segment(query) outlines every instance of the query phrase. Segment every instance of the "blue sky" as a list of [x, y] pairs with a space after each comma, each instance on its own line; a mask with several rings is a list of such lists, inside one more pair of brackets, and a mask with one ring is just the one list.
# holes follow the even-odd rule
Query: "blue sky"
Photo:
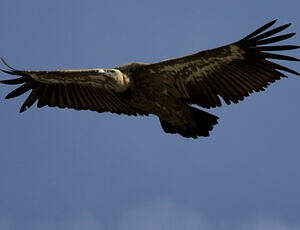
[[[299, 140], [300, 116], [299, 100], [300, 94], [300, 81], [294, 75], [271, 86], [267, 91], [253, 95], [237, 105], [226, 106], [209, 111], [220, 117], [219, 123], [208, 138], [193, 140], [163, 133], [156, 117], [132, 117], [83, 111], [63, 110], [48, 108], [39, 109], [35, 107], [20, 115], [18, 111], [25, 97], [20, 97], [13, 100], [3, 100], [12, 87], [1, 85], [0, 90], [1, 125], [0, 138], [1, 147], [0, 162], [0, 230], [55, 229], [88, 229], [92, 230], [107, 229], [125, 230], [130, 229], [197, 229], [292, 230], [300, 228]], [[5, 57], [10, 64], [18, 68], [43, 70], [103, 67], [111, 67], [135, 61], [149, 63], [223, 45], [237, 40], [274, 18], [279, 18], [279, 24], [292, 22], [293, 26], [287, 30], [300, 32], [299, 1], [240, 1], [236, 0], [220, 1], [137, 1], [61, 0], [41, 1], [2, 0], [0, 10], [0, 56]], [[280, 62], [291, 68], [300, 71], [299, 63]], [[300, 45], [300, 38], [297, 34], [289, 43]], [[286, 53], [300, 58], [298, 50]], [[10, 77], [1, 73], [1, 79]]]

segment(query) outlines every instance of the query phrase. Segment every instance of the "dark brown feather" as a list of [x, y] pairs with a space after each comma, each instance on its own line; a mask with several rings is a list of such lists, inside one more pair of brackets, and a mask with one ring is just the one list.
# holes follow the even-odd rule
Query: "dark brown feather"
[[97, 90], [98, 89], [93, 88], [93, 93], [97, 99], [98, 104], [99, 104], [102, 106], [100, 107], [101, 109], [108, 108], [106, 105], [105, 101], [102, 96], [102, 92]]
[[6, 99], [8, 99], [16, 97], [21, 95], [25, 93], [31, 89], [33, 88], [36, 83], [32, 82], [28, 82], [24, 84], [18, 88], [9, 93], [5, 98]]
[[[254, 91], [258, 91], [262, 90], [262, 85], [264, 85], [266, 81], [266, 80], [260, 78], [255, 75], [252, 71], [248, 71], [248, 67], [250, 66], [248, 66], [243, 63], [238, 63], [234, 62], [230, 64], [234, 66], [238, 65], [235, 69], [236, 72], [238, 72], [241, 79], [241, 81], [246, 88], [248, 93], [252, 93]], [[246, 66], [247, 68], [245, 68]]]
[[234, 84], [241, 94], [243, 96], [248, 96], [251, 91], [251, 89], [248, 85], [243, 78], [244, 73], [241, 73], [240, 71], [240, 67], [232, 64], [231, 65], [227, 67], [229, 68], [232, 75], [231, 79]]
[[79, 110], [81, 107], [78, 97], [75, 90], [73, 89], [75, 88], [74, 84], [70, 84], [69, 86], [68, 84], [68, 88], [70, 93], [70, 98], [72, 101], [73, 102], [72, 105], [74, 109]]
[[93, 105], [88, 96], [87, 95], [85, 88], [86, 89], [84, 86], [78, 85], [77, 86], [77, 87], [79, 95], [78, 95], [80, 98], [82, 103], [84, 103], [84, 108], [89, 109], [87, 108], [92, 109]]
[[102, 92], [102, 96], [105, 100], [106, 105], [109, 107], [111, 111], [116, 111], [118, 114], [118, 109], [115, 105], [114, 98], [110, 97], [110, 96], [106, 90], [104, 89]]
[[250, 48], [256, 51], [276, 51], [291, 50], [300, 48], [300, 46], [290, 45], [280, 45], [276, 46], [261, 46]]
[[271, 36], [284, 30], [290, 26], [291, 24], [290, 22], [289, 24], [283, 25], [273, 29], [267, 32], [261, 34], [255, 37], [248, 40], [248, 41], [252, 42], [253, 41], [257, 41]]
[[300, 61], [299, 59], [292, 57], [284, 55], [276, 54], [274, 54], [261, 52], [260, 53], [258, 56], [263, 58], [276, 59], [281, 60], [296, 61]]
[[22, 84], [28, 81], [29, 80], [25, 77], [20, 77], [20, 78], [5, 80], [1, 80], [0, 83], [6, 84], [9, 85], [13, 85]]
[[41, 86], [39, 84], [39, 86], [32, 90], [32, 91], [25, 101], [21, 107], [21, 108], [19, 112], [21, 113], [27, 110], [28, 109], [37, 101], [39, 93], [40, 93]]
[[267, 39], [256, 41], [255, 42], [256, 45], [264, 45], [277, 42], [293, 37], [296, 34], [294, 33], [289, 33], [284, 35], [283, 35], [275, 37], [274, 37]]
[[50, 99], [52, 87], [51, 85], [42, 85], [41, 93], [39, 97], [37, 107], [40, 108], [41, 108], [47, 105]]
[[97, 107], [97, 109], [101, 109], [105, 108], [104, 104], [102, 102], [101, 98], [99, 97], [96, 89], [92, 87], [88, 86], [88, 90], [90, 93], [90, 94], [93, 98]]
[[247, 40], [257, 35], [266, 30], [272, 26], [276, 23], [277, 19], [276, 19], [272, 21], [259, 28], [253, 32], [249, 34], [249, 35], [242, 39], [243, 40]]
[[66, 103], [68, 108], [72, 108], [73, 104], [74, 106], [74, 101], [72, 101], [71, 96], [72, 98], [72, 93], [70, 87], [70, 85], [63, 85], [64, 90], [65, 92], [65, 94], [66, 98], [65, 96]]
[[86, 86], [84, 87], [85, 91], [85, 94], [88, 99], [90, 103], [91, 108], [94, 110], [97, 108], [97, 103], [90, 91], [90, 88]]
[[280, 65], [276, 63], [271, 62], [267, 60], [263, 60], [260, 62], [262, 62], [271, 68], [282, 70], [296, 75], [300, 76], [300, 73], [297, 72], [284, 66]]
[[63, 84], [57, 84], [58, 92], [57, 98], [58, 100], [58, 107], [61, 108], [65, 108], [67, 107], [67, 103], [66, 100], [67, 96], [65, 92], [65, 89]]
[[54, 106], [58, 105], [58, 86], [57, 84], [53, 84], [52, 86], [52, 90], [51, 90], [50, 94], [49, 98], [50, 97], [48, 104], [51, 107], [56, 107]]
[[[230, 98], [231, 96], [231, 94], [229, 90], [225, 88], [223, 84], [221, 83], [220, 76], [219, 76], [214, 73], [212, 73], [211, 76], [212, 85], [216, 88], [218, 93], [223, 99], [227, 105], [231, 104]], [[221, 73], [220, 74], [221, 76]]]

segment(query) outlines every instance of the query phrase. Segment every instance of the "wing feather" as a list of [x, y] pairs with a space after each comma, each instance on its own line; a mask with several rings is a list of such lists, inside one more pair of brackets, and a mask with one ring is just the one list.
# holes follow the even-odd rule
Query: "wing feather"
[[89, 106], [92, 110], [96, 110], [97, 108], [97, 104], [93, 97], [91, 95], [88, 87], [83, 88], [82, 89], [84, 92], [85, 98], [86, 96], [88, 103], [89, 101]]
[[244, 75], [240, 73], [240, 65], [237, 65], [233, 63], [230, 66], [230, 71], [232, 71], [233, 75], [231, 79], [240, 91], [243, 96], [247, 96], [249, 95], [248, 92], [251, 91], [251, 87], [249, 87], [249, 85], [246, 80]]
[[58, 106], [61, 108], [66, 108], [68, 103], [67, 101], [67, 97], [64, 85], [60, 84], [57, 85], [59, 94], [58, 97]]
[[[20, 77], [20, 78], [5, 80], [1, 80], [0, 82], [4, 84], [11, 85], [23, 84], [23, 83], [27, 82], [28, 79], [24, 77]], [[2, 70], [3, 72], [11, 74], [10, 73], [12, 72]]]
[[253, 37], [268, 29], [272, 26], [277, 22], [277, 19], [274, 20], [264, 25], [253, 32], [249, 34], [249, 35], [242, 39], [243, 40], [248, 40]]
[[30, 94], [21, 107], [20, 112], [24, 112], [25, 111], [29, 108], [37, 101], [39, 93], [41, 92], [41, 88], [43, 87], [39, 86], [38, 87], [32, 90]]
[[69, 85], [65, 85], [63, 86], [65, 93], [66, 107], [68, 108], [72, 108], [72, 106], [74, 102], [72, 102], [71, 96], [71, 92], [70, 87]]
[[252, 41], [248, 42], [256, 45], [264, 45], [273, 43], [288, 39], [289, 38], [293, 37], [296, 34], [294, 33], [287, 33], [289, 34], [282, 35], [275, 37], [267, 39], [256, 41]]
[[44, 107], [47, 104], [44, 102], [46, 99], [47, 94], [48, 92], [48, 88], [51, 86], [47, 85], [41, 85], [41, 92], [38, 99], [37, 107], [40, 108]]
[[101, 99], [98, 95], [96, 90], [93, 88], [88, 86], [88, 91], [89, 91], [91, 96], [94, 100], [97, 108], [99, 109], [103, 109], [104, 107], [104, 106]]
[[56, 107], [54, 106], [57, 105], [59, 106], [57, 98], [59, 91], [58, 93], [58, 88], [56, 84], [53, 84], [52, 87], [53, 89], [49, 92], [50, 94], [49, 99], [48, 106], [52, 107]]
[[261, 40], [262, 39], [272, 36], [275, 34], [280, 32], [284, 30], [290, 26], [292, 24], [290, 23], [283, 25], [275, 28], [267, 32], [263, 33], [248, 40], [248, 42]]
[[8, 99], [16, 97], [21, 95], [25, 93], [34, 87], [34, 82], [26, 82], [26, 83], [9, 93], [5, 98], [6, 99]]
[[[230, 100], [231, 96], [231, 92], [223, 85], [219, 77], [213, 73], [209, 75], [212, 77], [210, 79], [212, 82], [213, 87], [216, 89], [216, 94], [221, 96], [225, 102], [225, 103], [229, 105], [231, 103]], [[220, 106], [221, 106], [221, 104], [217, 105]]]

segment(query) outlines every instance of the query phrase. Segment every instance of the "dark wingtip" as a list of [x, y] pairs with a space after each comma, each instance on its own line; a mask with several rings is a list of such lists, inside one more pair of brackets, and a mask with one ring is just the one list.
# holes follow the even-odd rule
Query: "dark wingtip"
[[266, 30], [272, 26], [277, 22], [277, 19], [275, 19], [257, 29], [251, 33], [247, 36], [240, 40], [240, 41], [244, 41], [254, 37], [255, 36]]
[[26, 82], [26, 83], [9, 93], [5, 98], [6, 99], [8, 99], [16, 97], [21, 95], [25, 93], [31, 89], [33, 89], [35, 83], [33, 82]]
[[25, 83], [26, 81], [30, 81], [25, 77], [21, 77], [19, 78], [4, 80], [0, 80], [0, 83], [10, 85], [15, 85]]
[[1, 71], [7, 74], [14, 75], [18, 75], [20, 74], [16, 74], [16, 72], [8, 70], [0, 69]]
[[15, 70], [17, 70], [11, 66], [6, 62], [4, 58], [0, 57], [1, 62], [10, 69]]
[[9, 99], [14, 97], [10, 95], [10, 93], [7, 95], [6, 95], [5, 99]]
[[12, 72], [7, 70], [1, 69], [0, 70], [3, 72], [9, 74], [13, 73]]
[[293, 23], [288, 23], [282, 26], [283, 28], [284, 26], [284, 30], [285, 29], [291, 26], [292, 24]]
[[288, 39], [294, 36], [297, 33], [290, 33], [282, 35], [269, 38], [264, 39], [262, 40], [256, 41], [253, 43], [257, 46], [260, 45], [264, 45], [278, 42], [284, 40]]
[[26, 105], [25, 107], [24, 105], [20, 108], [19, 113], [22, 113], [26, 111], [27, 110]]
[[273, 20], [266, 24], [264, 25], [270, 27], [274, 25], [278, 20], [279, 19], [273, 19]]

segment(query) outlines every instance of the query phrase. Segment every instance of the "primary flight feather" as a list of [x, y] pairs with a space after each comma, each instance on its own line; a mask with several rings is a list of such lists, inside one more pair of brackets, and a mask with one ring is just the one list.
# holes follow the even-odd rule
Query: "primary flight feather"
[[276, 19], [258, 29], [239, 41], [214, 49], [202, 51], [191, 55], [167, 60], [152, 64], [136, 63], [131, 63], [111, 69], [104, 69], [100, 68], [80, 70], [36, 71], [27, 71], [14, 69], [1, 59], [8, 69], [2, 71], [8, 74], [20, 76], [19, 78], [0, 81], [2, 84], [15, 85], [22, 85], [8, 94], [6, 98], [12, 98], [22, 95], [31, 89], [31, 92], [21, 107], [20, 112], [24, 112], [36, 102], [38, 108], [46, 106], [64, 108], [72, 108], [78, 110], [90, 110], [100, 112], [108, 112], [131, 115], [146, 115], [153, 114], [159, 117], [163, 130], [167, 133], [177, 133], [185, 137], [196, 138], [200, 136], [209, 136], [209, 133], [218, 122], [218, 117], [191, 106], [195, 104], [208, 109], [221, 105], [221, 96], [226, 104], [237, 103], [253, 92], [263, 91], [269, 84], [286, 76], [283, 72], [291, 73], [300, 76], [298, 72], [268, 60], [273, 59], [293, 61], [299, 61], [299, 59], [279, 54], [270, 53], [270, 51], [278, 51], [296, 49], [300, 47], [293, 45], [269, 45], [289, 38], [295, 35], [295, 33], [280, 35], [275, 35], [290, 26], [290, 24], [277, 27], [266, 32], [276, 21]]

